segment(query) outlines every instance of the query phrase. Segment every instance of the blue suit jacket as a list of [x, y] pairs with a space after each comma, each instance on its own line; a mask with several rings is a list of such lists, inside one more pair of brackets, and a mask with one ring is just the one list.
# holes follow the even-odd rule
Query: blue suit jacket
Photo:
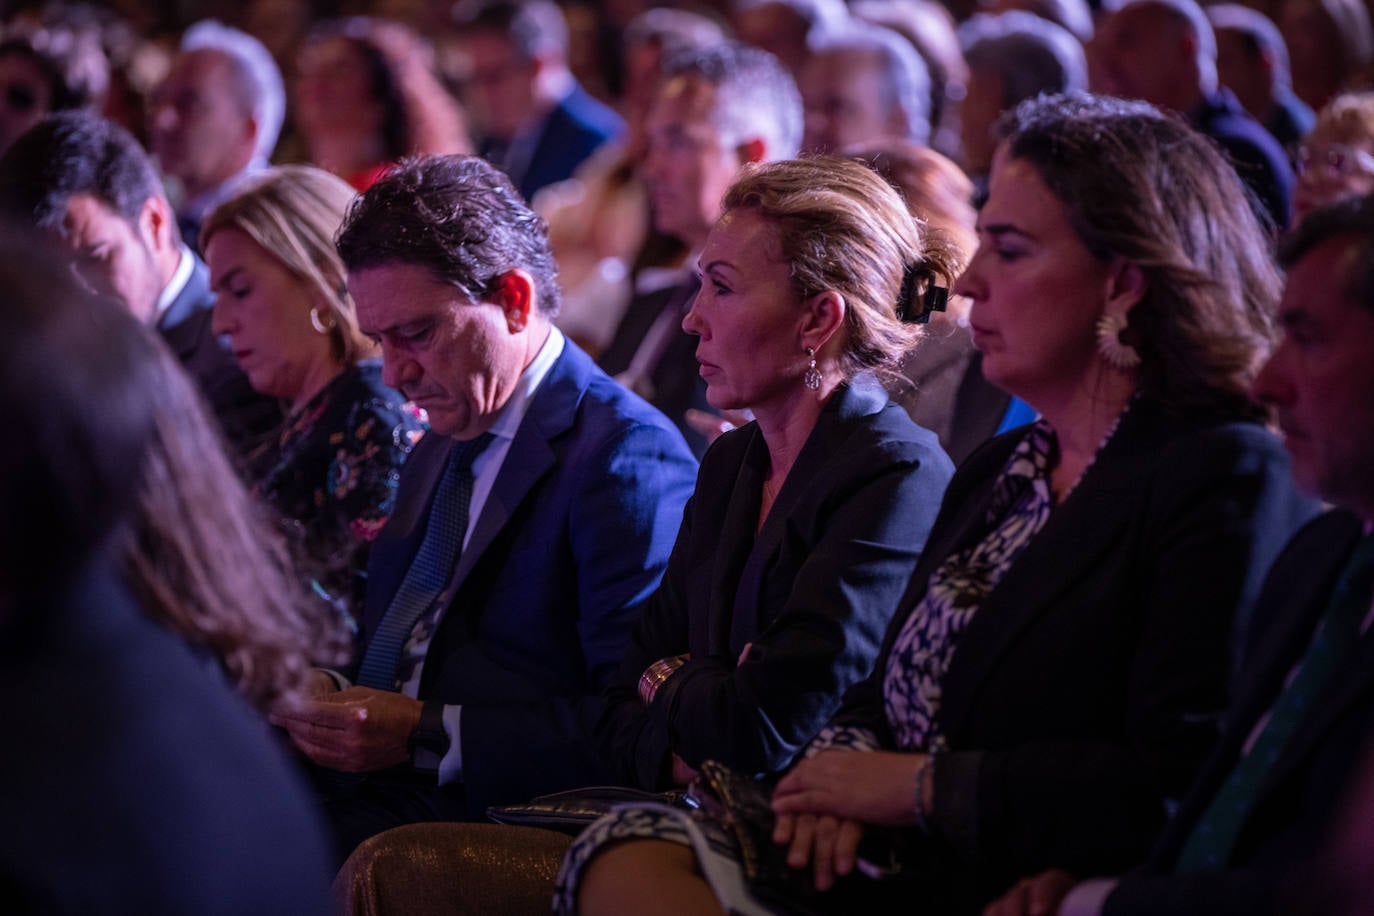
[[[626, 126], [618, 114], [594, 98], [579, 86], [575, 86], [571, 93], [550, 111], [545, 121], [543, 129], [529, 160], [520, 172], [509, 175], [524, 198], [529, 201], [539, 189], [571, 177], [574, 170], [601, 145], [622, 135]], [[483, 151], [483, 156], [496, 162], [495, 149], [489, 144]]]
[[[569, 342], [532, 399], [443, 598], [450, 602], [426, 656], [418, 695], [462, 706], [461, 744], [464, 785], [452, 787], [470, 816], [481, 817], [488, 805], [523, 801], [537, 794], [607, 781], [592, 741], [592, 729], [603, 706], [602, 698], [625, 649], [629, 631], [664, 571], [697, 468], [680, 434], [666, 418], [597, 369], [588, 356]], [[366, 641], [390, 603], [423, 537], [433, 493], [454, 440], [433, 434], [416, 446], [402, 473], [396, 509], [371, 551], [363, 634]]]
[[193, 271], [184, 288], [159, 318], [156, 326], [159, 333], [202, 392], [233, 451], [242, 457], [275, 433], [283, 419], [280, 405], [275, 399], [256, 392], [230, 352], [222, 345], [212, 329], [212, 312], [215, 296], [210, 287], [208, 267], [199, 258], [195, 258]]
[[1244, 110], [1229, 89], [1221, 88], [1188, 115], [1195, 129], [1215, 140], [1227, 154], [1242, 181], [1254, 192], [1269, 214], [1278, 230], [1286, 228], [1289, 220], [1294, 174], [1282, 146], [1264, 127]]

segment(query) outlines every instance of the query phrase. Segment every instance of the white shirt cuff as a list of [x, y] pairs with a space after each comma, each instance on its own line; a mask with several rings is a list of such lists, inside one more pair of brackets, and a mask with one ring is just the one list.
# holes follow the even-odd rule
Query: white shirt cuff
[[438, 784], [443, 785], [462, 780], [462, 756], [460, 735], [461, 705], [445, 705], [442, 720], [445, 731], [449, 737], [449, 749], [438, 765]]
[[326, 675], [334, 682], [336, 691], [340, 691], [348, 689], [352, 687], [352, 683], [342, 674], [331, 669], [323, 668], [314, 669], [321, 672]]

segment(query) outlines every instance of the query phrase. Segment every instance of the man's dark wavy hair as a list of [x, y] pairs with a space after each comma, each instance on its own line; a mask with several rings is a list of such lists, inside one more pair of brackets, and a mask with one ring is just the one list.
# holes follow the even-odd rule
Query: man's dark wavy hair
[[335, 243], [349, 273], [397, 263], [417, 265], [428, 269], [438, 280], [453, 286], [475, 302], [486, 299], [498, 277], [516, 268], [534, 277], [539, 311], [550, 317], [556, 315], [561, 301], [556, 267], [548, 242], [546, 223], [527, 206], [504, 173], [480, 158], [453, 155], [406, 158], [352, 203]]

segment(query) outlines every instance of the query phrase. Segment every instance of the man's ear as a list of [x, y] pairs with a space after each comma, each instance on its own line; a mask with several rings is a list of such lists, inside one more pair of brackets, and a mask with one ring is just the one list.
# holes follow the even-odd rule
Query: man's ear
[[510, 333], [521, 333], [528, 325], [531, 313], [535, 308], [536, 290], [533, 278], [523, 270], [513, 269], [496, 278], [492, 301], [501, 307]]
[[828, 290], [813, 296], [803, 303], [803, 318], [801, 328], [801, 348], [812, 348], [819, 353], [825, 345], [839, 330], [844, 322], [847, 305], [842, 295], [834, 290]]
[[767, 154], [767, 143], [762, 137], [753, 137], [739, 144], [737, 149], [741, 165], [762, 162]]
[[153, 194], [146, 199], [140, 211], [138, 221], [138, 229], [145, 242], [158, 257], [165, 257], [169, 251], [176, 249], [180, 241], [180, 233], [169, 203], [161, 194]]

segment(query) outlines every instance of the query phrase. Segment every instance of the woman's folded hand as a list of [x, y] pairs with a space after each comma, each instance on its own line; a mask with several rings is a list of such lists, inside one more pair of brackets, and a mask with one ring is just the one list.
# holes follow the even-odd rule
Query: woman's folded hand
[[[873, 825], [904, 826], [917, 824], [917, 774], [928, 755], [922, 754], [884, 751], [828, 750], [802, 761], [778, 784], [773, 797], [773, 810], [780, 815], [804, 813], [827, 815]], [[930, 810], [927, 797], [924, 810]]]

